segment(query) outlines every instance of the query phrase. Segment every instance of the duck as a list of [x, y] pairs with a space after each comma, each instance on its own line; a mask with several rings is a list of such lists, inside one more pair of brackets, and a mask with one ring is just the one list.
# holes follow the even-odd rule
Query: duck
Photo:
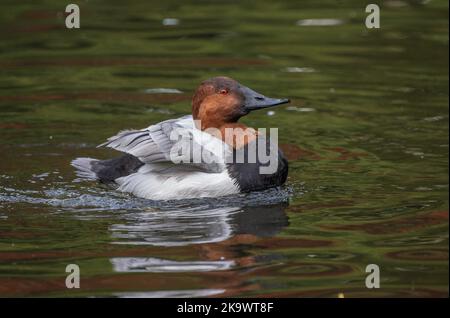
[[83, 157], [74, 159], [71, 163], [78, 177], [85, 180], [94, 180], [101, 183], [113, 185], [117, 191], [129, 193], [138, 197], [154, 200], [171, 200], [212, 197], [217, 197], [264, 190], [275, 187], [281, 187], [286, 181], [288, 174], [288, 161], [279, 147], [276, 139], [242, 123], [238, 120], [254, 111], [289, 103], [289, 99], [267, 97], [243, 85], [230, 77], [218, 76], [203, 81], [196, 89], [192, 99], [192, 109], [191, 114], [153, 124], [146, 128], [123, 130], [97, 147], [107, 147], [122, 153], [118, 157], [103, 160]]

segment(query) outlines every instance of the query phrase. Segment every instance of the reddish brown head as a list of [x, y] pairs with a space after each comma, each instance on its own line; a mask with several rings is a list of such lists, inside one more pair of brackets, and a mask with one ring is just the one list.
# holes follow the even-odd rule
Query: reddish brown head
[[289, 102], [289, 99], [279, 99], [269, 98], [250, 89], [242, 85], [233, 79], [226, 77], [215, 77], [205, 81], [200, 84], [195, 93], [192, 102], [192, 110], [193, 118], [201, 121], [202, 130], [213, 127], [219, 128], [226, 124], [235, 123], [243, 116], [254, 110], [273, 106]]

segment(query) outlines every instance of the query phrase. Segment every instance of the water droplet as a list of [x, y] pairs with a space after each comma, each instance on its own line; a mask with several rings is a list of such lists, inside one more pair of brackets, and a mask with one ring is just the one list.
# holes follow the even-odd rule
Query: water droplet
[[176, 18], [165, 18], [162, 20], [162, 24], [165, 26], [174, 26], [179, 24], [180, 20]]
[[294, 73], [312, 73], [317, 71], [313, 68], [309, 67], [288, 67], [284, 69], [285, 72]]
[[297, 27], [298, 26], [333, 26], [340, 25], [344, 23], [344, 20], [338, 19], [301, 19], [296, 22]]
[[148, 94], [178, 94], [183, 92], [179, 90], [171, 88], [149, 88], [144, 90], [144, 92]]

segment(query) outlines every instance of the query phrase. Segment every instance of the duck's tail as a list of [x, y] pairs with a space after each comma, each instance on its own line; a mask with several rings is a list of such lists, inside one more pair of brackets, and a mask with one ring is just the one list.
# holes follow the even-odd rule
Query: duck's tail
[[80, 158], [74, 159], [71, 163], [72, 166], [76, 168], [76, 173], [78, 177], [90, 180], [97, 180], [103, 183], [115, 182], [116, 179], [136, 172], [143, 164], [139, 159], [129, 154], [125, 154], [121, 156], [113, 159], [101, 160], [90, 158]]
[[90, 180], [99, 180], [97, 174], [93, 169], [93, 163], [98, 162], [100, 161], [97, 159], [81, 157], [82, 158], [77, 158], [73, 160], [72, 159], [71, 165], [76, 168], [76, 174], [78, 177]]

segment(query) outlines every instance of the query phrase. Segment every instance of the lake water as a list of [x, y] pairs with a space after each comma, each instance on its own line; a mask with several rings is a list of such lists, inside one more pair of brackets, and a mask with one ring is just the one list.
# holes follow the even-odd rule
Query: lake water
[[[69, 30], [64, 27], [64, 4], [58, 1], [1, 1], [0, 15], [0, 296], [33, 296], [194, 297], [198, 296], [351, 297], [448, 297], [448, 131], [448, 0], [381, 1], [381, 29], [365, 28], [365, 5], [358, 1], [229, 1], [213, 4], [207, 1], [133, 1], [80, 1], [81, 28]], [[204, 200], [157, 202], [135, 198], [94, 183], [77, 180], [69, 161], [80, 156], [107, 158], [117, 153], [94, 147], [124, 128], [142, 128], [156, 122], [190, 113], [190, 95], [201, 80], [218, 75], [230, 76], [268, 96], [291, 98], [291, 104], [247, 116], [243, 121], [253, 127], [278, 127], [280, 143], [291, 163], [287, 187], [267, 192]], [[81, 289], [65, 288], [66, 265], [77, 264], [81, 270]], [[375, 263], [380, 267], [381, 289], [365, 288], [366, 265]]]

